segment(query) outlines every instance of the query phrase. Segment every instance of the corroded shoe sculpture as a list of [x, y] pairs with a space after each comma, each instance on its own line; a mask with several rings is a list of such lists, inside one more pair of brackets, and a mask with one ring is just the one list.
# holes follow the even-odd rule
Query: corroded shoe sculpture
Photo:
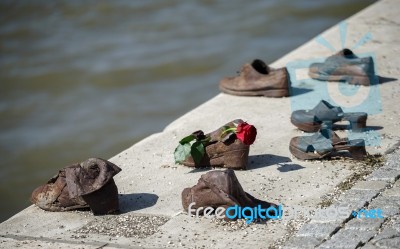
[[344, 81], [350, 84], [367, 86], [377, 84], [378, 80], [377, 76], [375, 75], [374, 62], [372, 57], [368, 57], [360, 58], [355, 55], [350, 49], [344, 49], [329, 57], [322, 63], [314, 63], [310, 65], [309, 72], [310, 77], [314, 79], [328, 81]]
[[352, 158], [359, 160], [363, 159], [367, 154], [365, 147], [365, 141], [362, 139], [358, 139], [350, 140], [346, 138], [340, 138], [336, 133], [329, 129], [327, 125], [323, 123], [319, 132], [315, 133], [310, 136], [303, 136], [293, 137], [290, 142], [289, 147], [290, 152], [297, 158], [304, 160], [328, 158], [334, 156], [345, 156], [339, 152], [347, 151]]
[[222, 167], [236, 169], [246, 169], [247, 165], [250, 145], [254, 142], [257, 132], [255, 127], [246, 123], [242, 119], [238, 119], [224, 125], [218, 129], [210, 133], [204, 135], [203, 131], [197, 131], [182, 139], [176, 149], [174, 154], [175, 158], [175, 162], [191, 167]]
[[354, 131], [362, 131], [362, 129], [365, 129], [367, 120], [368, 114], [364, 112], [351, 112], [347, 113], [343, 112], [342, 108], [338, 106], [334, 106], [325, 100], [321, 100], [313, 109], [309, 110], [298, 110], [294, 111], [291, 115], [291, 123], [301, 130], [308, 132], [314, 132], [318, 131], [321, 127], [322, 122], [329, 122], [333, 123], [341, 121], [348, 121], [350, 124], [350, 128]]
[[[215, 209], [219, 207], [227, 208], [231, 206], [249, 207], [252, 208], [260, 206], [261, 208], [266, 209], [270, 207], [276, 207], [276, 205], [271, 203], [260, 200], [245, 192], [239, 182], [233, 170], [228, 169], [223, 171], [211, 171], [201, 176], [197, 184], [190, 188], [185, 188], [182, 193], [182, 204], [185, 211], [189, 212], [189, 205], [193, 215], [195, 210], [201, 207], [205, 208], [208, 207]], [[199, 214], [202, 214], [202, 210], [199, 210]]]
[[289, 96], [289, 92], [288, 73], [286, 68], [274, 69], [267, 66], [262, 60], [256, 59], [250, 64], [248, 63], [243, 66], [238, 77], [227, 77], [221, 80], [219, 86], [222, 92], [234, 95], [249, 96], [283, 97]]
[[31, 201], [39, 207], [48, 211], [63, 211], [90, 208], [94, 214], [106, 214], [115, 212], [119, 209], [118, 196], [118, 190], [112, 177], [121, 171], [119, 167], [112, 163], [103, 159], [97, 158], [90, 158], [83, 162], [71, 165], [61, 169], [57, 175], [53, 177], [45, 184], [35, 189], [31, 196]]

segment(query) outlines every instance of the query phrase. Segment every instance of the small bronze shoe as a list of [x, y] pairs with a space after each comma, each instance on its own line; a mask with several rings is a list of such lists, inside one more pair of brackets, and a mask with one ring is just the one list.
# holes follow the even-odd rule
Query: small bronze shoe
[[241, 69], [239, 76], [233, 77], [226, 77], [220, 81], [219, 87], [222, 92], [229, 94], [243, 96], [254, 96], [277, 97], [284, 97], [289, 96], [288, 72], [286, 68], [274, 69], [267, 66], [262, 60], [256, 59], [251, 64], [247, 63]]
[[333, 55], [328, 57], [323, 63], [314, 63], [310, 65], [309, 72], [309, 76], [314, 79], [326, 81], [342, 81], [346, 82], [350, 84], [368, 86], [373, 85], [378, 83], [378, 79], [376, 75], [375, 76], [374, 62], [372, 57], [365, 57], [361, 58], [356, 56], [350, 49], [344, 49]]
[[236, 139], [231, 139], [225, 142], [219, 141], [205, 146], [206, 152], [202, 159], [200, 164], [196, 165], [192, 157], [190, 156], [184, 161], [182, 163], [183, 165], [191, 167], [219, 167], [235, 169], [239, 169], [246, 170], [247, 166], [249, 151], [250, 146], [243, 144], [240, 140]]
[[210, 140], [206, 143], [205, 148], [205, 153], [200, 163], [196, 165], [192, 156], [190, 156], [182, 162], [183, 165], [191, 167], [219, 167], [235, 169], [240, 169], [244, 170], [247, 169], [249, 151], [251, 146], [245, 144], [241, 141], [233, 134], [224, 135], [224, 130], [228, 127], [235, 127], [235, 123], [236, 124], [243, 122], [240, 118], [224, 125], [218, 129], [204, 136], [210, 137]]
[[340, 106], [334, 106], [325, 100], [321, 100], [313, 109], [309, 110], [298, 110], [294, 111], [291, 115], [291, 123], [303, 131], [310, 132], [316, 132], [320, 129], [323, 122], [328, 123], [326, 122], [335, 123], [341, 121], [349, 121], [349, 128], [356, 132], [361, 131], [366, 128], [366, 123], [368, 116], [368, 114], [364, 112], [344, 112]]
[[94, 214], [107, 214], [115, 212], [119, 209], [118, 189], [112, 177], [121, 171], [119, 167], [112, 163], [103, 159], [97, 158], [91, 158], [81, 163], [68, 166], [60, 170], [58, 174], [50, 179], [47, 183], [35, 189], [31, 196], [31, 201], [39, 207], [48, 211], [63, 211], [90, 208]]
[[89, 205], [84, 201], [82, 197], [78, 196], [71, 197], [67, 188], [66, 175], [65, 170], [70, 167], [77, 167], [73, 165], [67, 167], [60, 170], [58, 174], [54, 176], [45, 184], [36, 188], [33, 192], [31, 196], [31, 202], [35, 204], [39, 207], [47, 211], [65, 211], [89, 208]]
[[358, 139], [350, 140], [347, 138], [340, 138], [337, 134], [327, 127], [327, 125], [323, 123], [319, 131], [309, 136], [301, 136], [293, 137], [290, 141], [289, 145], [289, 149], [292, 155], [299, 159], [304, 160], [319, 159], [335, 157], [347, 157], [347, 155], [341, 152], [347, 152], [353, 159], [360, 160], [364, 159], [367, 154], [365, 147], [365, 141], [362, 139]]
[[[277, 205], [257, 199], [244, 191], [236, 176], [234, 171], [230, 169], [221, 171], [217, 170], [208, 172], [200, 177], [197, 184], [190, 188], [185, 188], [182, 193], [182, 204], [185, 211], [189, 212], [189, 207], [192, 214], [200, 207], [206, 208], [207, 207], [211, 207], [215, 209], [219, 207], [227, 208], [231, 206], [249, 207], [252, 208], [260, 206], [261, 208], [266, 209], [270, 207], [277, 207]], [[199, 210], [199, 214], [202, 214], [203, 210]]]

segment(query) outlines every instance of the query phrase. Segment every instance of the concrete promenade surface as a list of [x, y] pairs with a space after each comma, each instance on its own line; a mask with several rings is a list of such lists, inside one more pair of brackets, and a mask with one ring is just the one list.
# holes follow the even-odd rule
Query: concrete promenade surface
[[[307, 99], [314, 105], [319, 102], [318, 95], [306, 82], [302, 85], [309, 90], [288, 98], [239, 97], [220, 94], [172, 123], [164, 131], [150, 136], [110, 159], [114, 163], [121, 167], [123, 171], [114, 177], [120, 193], [120, 215], [95, 216], [88, 212], [46, 212], [33, 205], [0, 224], [0, 248], [158, 248], [171, 247], [194, 248], [267, 248], [271, 247], [300, 248], [400, 248], [400, 165], [399, 137], [400, 119], [399, 97], [400, 59], [400, 0], [384, 0], [376, 3], [346, 20], [346, 47], [352, 48], [369, 31], [373, 38], [352, 51], [357, 54], [373, 53], [378, 74], [383, 82], [377, 87], [361, 87], [354, 96], [343, 97], [339, 90], [340, 83], [329, 83], [329, 96], [346, 108], [367, 101], [368, 92], [373, 91], [379, 96], [372, 104], [373, 108], [381, 106], [381, 111], [369, 115], [367, 126], [379, 135], [377, 140], [371, 136], [367, 150], [371, 155], [381, 153], [386, 161], [380, 169], [371, 163], [342, 160], [302, 161], [292, 157], [288, 149], [290, 138], [303, 134], [290, 123], [292, 104]], [[179, 139], [199, 129], [207, 133], [236, 118], [241, 118], [256, 126], [258, 130], [257, 140], [250, 148], [249, 167], [248, 171], [236, 171], [237, 176], [245, 191], [260, 199], [280, 204], [287, 210], [294, 207], [317, 211], [321, 201], [331, 208], [344, 207], [345, 216], [286, 217], [262, 223], [252, 223], [247, 226], [241, 221], [227, 223], [204, 218], [191, 217], [182, 211], [181, 193], [184, 188], [195, 185], [200, 176], [211, 169], [198, 170], [174, 164], [173, 153]], [[312, 40], [273, 63], [271, 67], [283, 67], [294, 61], [325, 57], [335, 52]], [[335, 26], [320, 35], [338, 51], [342, 48], [339, 26]], [[352, 218], [352, 210], [383, 209], [384, 219]], [[339, 131], [339, 136], [346, 136], [346, 131]], [[298, 77], [306, 77], [299, 69]], [[342, 187], [350, 181], [349, 188]], [[236, 67], [231, 73], [235, 76]], [[66, 162], [62, 167], [73, 162]]]

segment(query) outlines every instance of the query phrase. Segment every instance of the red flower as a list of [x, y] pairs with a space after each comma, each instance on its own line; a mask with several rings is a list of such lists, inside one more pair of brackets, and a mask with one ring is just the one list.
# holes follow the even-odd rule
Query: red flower
[[239, 123], [236, 130], [236, 134], [237, 138], [243, 142], [244, 144], [249, 145], [253, 144], [256, 138], [257, 133], [257, 129], [252, 125], [247, 124], [249, 123], [244, 122], [243, 123]]

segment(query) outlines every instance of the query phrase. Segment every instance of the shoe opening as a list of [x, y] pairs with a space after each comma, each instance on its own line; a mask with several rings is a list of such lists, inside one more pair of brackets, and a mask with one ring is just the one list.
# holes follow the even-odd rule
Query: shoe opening
[[353, 51], [347, 48], [345, 48], [340, 52], [342, 53], [344, 57], [349, 58], [356, 58], [355, 54], [352, 52]]
[[251, 64], [252, 67], [258, 72], [262, 74], [268, 74], [270, 70], [268, 66], [261, 60], [259, 59], [255, 59]]

